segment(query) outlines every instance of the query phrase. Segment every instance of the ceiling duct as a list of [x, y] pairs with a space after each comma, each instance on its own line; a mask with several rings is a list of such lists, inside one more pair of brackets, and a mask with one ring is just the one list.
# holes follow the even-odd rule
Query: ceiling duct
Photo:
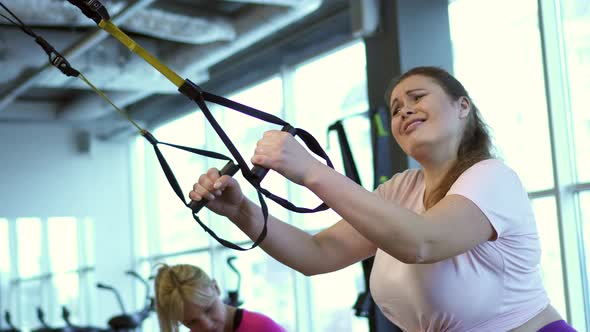
[[[156, 8], [144, 8], [119, 25], [127, 32], [136, 33], [161, 39], [185, 43], [202, 44], [216, 41], [231, 40], [235, 38], [236, 34], [230, 20], [222, 17], [187, 15], [166, 11]], [[4, 0], [5, 5], [29, 26], [52, 27], [96, 27], [95, 23], [82, 14], [80, 10], [64, 0]], [[103, 1], [110, 14], [114, 15], [125, 8], [126, 3], [122, 1]]]
[[[98, 44], [90, 46], [87, 50], [77, 55], [70, 57], [63, 53], [73, 67], [79, 70], [99, 88], [109, 90], [132, 91], [140, 90], [153, 93], [170, 91], [170, 82], [148, 64], [144, 62], [114, 38], [107, 38]], [[66, 76], [48, 64], [46, 55], [31, 38], [22, 38], [22, 32], [15, 28], [5, 28], [0, 31], [0, 50], [2, 73], [0, 77], [0, 84], [6, 84], [18, 79], [24, 71], [47, 66], [46, 72], [35, 77], [34, 86], [39, 87], [58, 88], [62, 87], [84, 89], [88, 89], [87, 85], [79, 79]], [[83, 45], [77, 41], [84, 37], [84, 33], [74, 31], [68, 32], [47, 30], [39, 33], [58, 50], [62, 50], [71, 45]], [[146, 49], [156, 56], [161, 56], [164, 49], [171, 46], [169, 42], [162, 42], [149, 38], [140, 36], [133, 38]]]
[[[51, 64], [45, 61], [43, 65], [30, 68], [30, 64], [17, 61], [22, 71], [14, 84], [7, 89], [3, 90], [0, 96], [0, 113], [20, 96], [27, 92], [30, 88], [35, 86], [46, 75], [57, 75], [56, 70]], [[70, 46], [66, 49], [60, 47], [61, 41], [52, 40], [50, 41], [60, 52], [66, 59], [71, 60], [94, 46], [107, 37], [107, 33], [101, 30], [96, 30]], [[112, 23], [119, 24], [132, 15], [143, 8], [150, 5], [154, 0], [138, 0], [131, 3], [111, 18]], [[31, 41], [30, 46], [25, 48], [25, 52], [38, 53], [40, 47]], [[16, 38], [20, 37], [30, 40], [30, 37], [21, 33], [11, 35]]]
[[227, 44], [221, 43], [215, 43], [202, 47], [192, 46], [188, 46], [175, 50], [174, 54], [170, 54], [165, 60], [173, 67], [182, 68], [184, 73], [192, 73], [201, 71], [261, 40], [269, 36], [292, 23], [297, 21], [319, 8], [322, 2], [321, 0], [302, 0], [293, 3], [293, 7], [285, 7], [271, 6], [263, 7], [259, 10], [250, 12], [236, 20], [234, 24], [238, 37], [233, 41]]
[[[213, 7], [231, 5], [245, 8], [224, 16], [220, 10], [214, 15], [201, 16], [185, 14], [165, 9], [175, 5], [187, 7], [187, 2], [167, 1], [158, 6], [149, 6], [154, 0], [120, 1], [103, 1], [115, 23], [128, 32], [135, 32], [132, 38], [180, 75], [200, 84], [207, 81], [209, 68], [295, 22], [319, 8], [323, 0], [210, 0], [194, 3]], [[175, 86], [169, 82], [140, 58], [102, 30], [95, 30], [89, 35], [82, 29], [71, 29], [77, 27], [92, 26], [93, 22], [80, 14], [78, 10], [64, 0], [3, 0], [26, 24], [32, 25], [37, 33], [43, 36], [92, 82], [107, 93], [121, 108], [154, 93], [177, 93]], [[51, 89], [71, 88], [89, 90], [80, 80], [66, 77], [47, 63], [47, 58], [33, 40], [16, 29], [5, 25], [0, 31], [0, 65], [3, 69], [3, 76], [0, 80], [5, 86], [0, 97], [0, 116], [3, 109], [32, 88]], [[112, 107], [95, 95], [87, 93], [76, 93], [71, 89], [70, 97], [58, 104], [58, 119], [70, 121], [85, 121], [94, 120], [114, 111]]]
[[[107, 38], [98, 45], [70, 61], [71, 65], [85, 75], [94, 85], [103, 90], [118, 91], [142, 91], [148, 93], [170, 93], [175, 91], [175, 86], [155, 69], [117, 40], [113, 38]], [[56, 88], [63, 87], [83, 89], [89, 88], [82, 80], [65, 76], [55, 70], [52, 75], [48, 75], [37, 81], [36, 86]], [[157, 58], [161, 58], [166, 50], [174, 47], [173, 45], [145, 37], [133, 37], [136, 42]], [[196, 75], [199, 79], [207, 78], [206, 74], [200, 73]]]

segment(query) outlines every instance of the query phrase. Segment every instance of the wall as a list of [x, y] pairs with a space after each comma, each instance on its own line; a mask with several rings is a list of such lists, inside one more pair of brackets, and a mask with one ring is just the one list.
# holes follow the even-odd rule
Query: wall
[[[128, 309], [132, 306], [134, 284], [132, 278], [122, 273], [132, 267], [132, 217], [130, 185], [129, 144], [120, 142], [103, 142], [90, 139], [88, 151], [79, 151], [76, 144], [76, 132], [67, 126], [54, 124], [34, 124], [0, 123], [0, 217], [12, 219], [22, 217], [37, 217], [43, 220], [49, 217], [60, 216], [72, 216], [79, 219], [88, 218], [94, 221], [94, 243], [90, 244], [96, 266], [96, 280], [120, 287]], [[98, 291], [94, 293], [96, 311], [90, 316], [96, 324], [106, 324], [107, 318], [119, 311], [114, 296], [108, 292]]]

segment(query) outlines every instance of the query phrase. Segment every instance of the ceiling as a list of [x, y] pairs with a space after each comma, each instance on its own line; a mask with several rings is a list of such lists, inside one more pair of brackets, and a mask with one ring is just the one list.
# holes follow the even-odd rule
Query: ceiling
[[[135, 1], [101, 0], [111, 15], [111, 20], [164, 64], [180, 75], [200, 85], [210, 81], [212, 68], [265, 41], [292, 33], [294, 27], [307, 27], [312, 19], [318, 20], [336, 9], [348, 8], [348, 0], [139, 0]], [[93, 21], [82, 15], [78, 9], [65, 0], [0, 0], [7, 7], [35, 32], [54, 46], [68, 61], [95, 85], [102, 90], [120, 107], [132, 109], [155, 99], [178, 94], [175, 86], [143, 60], [105, 32], [97, 28]], [[108, 132], [116, 113], [112, 107], [84, 84], [80, 79], [67, 77], [49, 64], [47, 55], [32, 38], [0, 16], [0, 67], [3, 73], [0, 77], [0, 122], [66, 122], [100, 136]], [[0, 8], [0, 13], [8, 15], [4, 10]]]

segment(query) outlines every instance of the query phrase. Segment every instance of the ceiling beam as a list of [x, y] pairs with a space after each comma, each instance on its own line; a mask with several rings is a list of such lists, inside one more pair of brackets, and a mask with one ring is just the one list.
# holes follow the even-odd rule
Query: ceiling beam
[[4, 112], [0, 113], [0, 122], [8, 121], [21, 120], [44, 121], [56, 119], [56, 113], [58, 109], [56, 102], [34, 101], [16, 101], [6, 108]]
[[305, 1], [306, 0], [227, 0], [225, 1], [231, 2], [235, 2], [251, 4], [270, 5], [283, 6], [294, 7]]
[[[1, 94], [0, 95], [0, 114], [8, 106], [35, 84], [35, 82], [54, 68], [49, 62], [41, 67], [20, 77], [14, 86]], [[59, 52], [67, 59], [70, 60], [75, 57], [78, 56], [97, 44], [108, 36], [108, 33], [100, 29], [98, 29], [76, 43], [63, 52]], [[138, 0], [130, 4], [111, 19], [112, 23], [119, 24], [129, 18], [138, 11], [153, 3], [156, 0]]]

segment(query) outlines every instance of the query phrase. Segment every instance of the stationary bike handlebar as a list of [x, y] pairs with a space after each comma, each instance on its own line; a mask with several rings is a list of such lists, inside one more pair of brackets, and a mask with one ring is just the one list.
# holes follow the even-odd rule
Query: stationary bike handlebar
[[143, 308], [138, 311], [131, 313], [126, 313], [120, 294], [117, 290], [110, 286], [99, 283], [97, 287], [114, 292], [117, 297], [122, 313], [109, 319], [108, 324], [113, 331], [130, 330], [134, 330], [140, 327], [144, 320], [148, 318], [154, 306], [153, 304], [153, 300], [149, 295], [149, 283], [134, 271], [126, 271], [127, 274], [132, 276], [143, 283], [146, 289], [146, 302]]

